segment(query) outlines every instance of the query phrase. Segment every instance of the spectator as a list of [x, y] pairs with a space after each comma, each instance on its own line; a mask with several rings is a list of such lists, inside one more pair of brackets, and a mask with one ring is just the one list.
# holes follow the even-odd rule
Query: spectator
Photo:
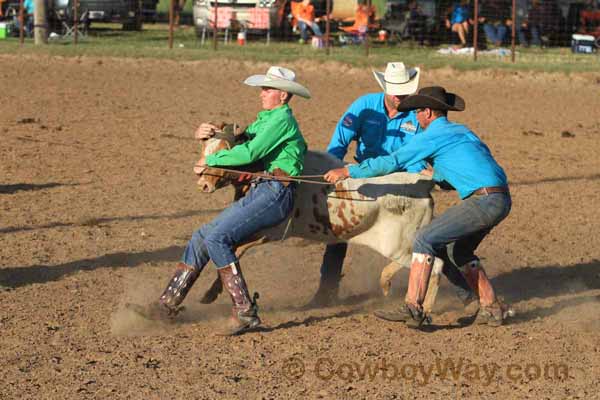
[[418, 5], [417, 0], [411, 0], [408, 4], [408, 9], [406, 14], [407, 24], [406, 36], [411, 37], [418, 41], [422, 44], [424, 40], [424, 36], [426, 29], [426, 25], [427, 17], [420, 6]]
[[[25, 20], [24, 28], [24, 32], [26, 36], [31, 37], [33, 36], [34, 18], [34, 0], [24, 0], [23, 6], [24, 8], [24, 22]], [[17, 32], [20, 30], [19, 12], [14, 17], [14, 21]]]
[[173, 5], [174, 19], [174, 25], [178, 27], [180, 26], [180, 21], [181, 15], [185, 7], [186, 1], [187, 0], [175, 0]]
[[354, 23], [352, 26], [344, 27], [339, 28], [349, 34], [354, 38], [354, 41], [358, 42], [363, 41], [366, 34], [368, 30], [370, 22], [374, 18], [375, 14], [375, 10], [374, 6], [369, 7], [365, 2], [365, 0], [358, 0], [354, 18]]
[[322, 34], [316, 19], [315, 18], [315, 13], [314, 6], [311, 0], [304, 0], [296, 7], [297, 15], [298, 27], [300, 28], [301, 36], [300, 43], [306, 43], [308, 37], [308, 33], [307, 29], [309, 28], [313, 31], [314, 35], [320, 38]]
[[449, 10], [445, 23], [447, 29], [457, 33], [462, 47], [466, 47], [466, 41], [469, 30], [469, 21], [471, 17], [471, 12], [469, 4], [471, 0], [461, 0], [454, 3], [452, 7]]
[[512, 22], [510, 18], [511, 8], [511, 4], [509, 0], [482, 0], [480, 16], [483, 23], [483, 27], [488, 43], [495, 46], [501, 46], [505, 39], [508, 27], [512, 25]]
[[[521, 25], [518, 32], [520, 44], [524, 46], [531, 44], [537, 46], [542, 46], [543, 43], [547, 44], [549, 40], [549, 34], [559, 32], [562, 15], [561, 11], [555, 0], [532, 0], [532, 4], [528, 13], [528, 17]], [[530, 35], [530, 41], [527, 39]]]
[[411, 38], [420, 42], [423, 43], [425, 39], [424, 37], [427, 27], [427, 16], [418, 4], [416, 0], [411, 0], [406, 7], [398, 11], [394, 9], [398, 7], [396, 6], [390, 5], [390, 10], [383, 22], [382, 27], [390, 32], [391, 35], [398, 35], [399, 39], [403, 40]]
[[588, 34], [592, 35], [596, 37], [600, 37], [600, 9], [596, 0], [586, 0], [584, 4], [583, 8], [580, 13], [580, 21], [581, 25], [580, 32], [584, 34]]

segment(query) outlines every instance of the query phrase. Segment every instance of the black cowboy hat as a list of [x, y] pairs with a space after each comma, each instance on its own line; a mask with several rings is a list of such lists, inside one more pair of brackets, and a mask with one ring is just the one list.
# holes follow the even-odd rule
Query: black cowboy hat
[[417, 94], [409, 96], [403, 100], [398, 108], [399, 111], [407, 111], [420, 108], [428, 108], [436, 110], [459, 111], [463, 111], [465, 108], [465, 102], [461, 97], [453, 93], [448, 93], [443, 87], [437, 86], [432, 86], [420, 89]]

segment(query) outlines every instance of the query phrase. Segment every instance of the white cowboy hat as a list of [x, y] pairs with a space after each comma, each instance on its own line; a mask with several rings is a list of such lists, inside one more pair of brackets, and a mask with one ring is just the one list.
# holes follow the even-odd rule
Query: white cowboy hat
[[247, 78], [244, 82], [246, 85], [258, 87], [266, 87], [278, 89], [293, 94], [298, 95], [307, 99], [311, 97], [310, 92], [303, 86], [295, 81], [295, 73], [289, 69], [277, 66], [271, 66], [265, 75], [253, 75]]
[[389, 62], [384, 73], [373, 71], [374, 77], [386, 94], [393, 95], [410, 95], [415, 93], [418, 87], [420, 75], [420, 70], [418, 67], [407, 69], [402, 62]]

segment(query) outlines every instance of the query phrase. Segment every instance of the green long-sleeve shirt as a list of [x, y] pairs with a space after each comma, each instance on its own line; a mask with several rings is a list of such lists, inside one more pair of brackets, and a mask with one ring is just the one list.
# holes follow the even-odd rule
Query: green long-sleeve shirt
[[245, 130], [250, 139], [244, 143], [235, 146], [228, 150], [222, 150], [206, 157], [206, 165], [214, 167], [222, 167], [246, 165], [262, 159], [266, 171], [271, 172], [278, 168], [293, 176], [301, 175], [303, 169], [304, 157], [307, 147], [306, 143], [300, 131], [289, 105], [285, 104], [274, 109], [259, 112], [256, 120]]

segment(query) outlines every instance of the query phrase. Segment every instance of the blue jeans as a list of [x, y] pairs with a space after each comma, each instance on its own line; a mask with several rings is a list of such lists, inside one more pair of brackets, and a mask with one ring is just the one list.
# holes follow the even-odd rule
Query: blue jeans
[[413, 248], [414, 252], [436, 256], [443, 259], [447, 259], [446, 246], [453, 243], [453, 258], [456, 265], [461, 266], [478, 259], [474, 252], [485, 236], [509, 214], [512, 205], [510, 193], [495, 193], [485, 196], [472, 196], [464, 200], [459, 204], [449, 209], [417, 232]]
[[497, 25], [486, 23], [483, 27], [487, 40], [492, 43], [499, 46], [503, 42], [507, 32], [507, 27], [503, 24], [499, 24]]
[[181, 260], [185, 264], [193, 267], [201, 272], [210, 259], [219, 269], [238, 261], [234, 251], [235, 246], [262, 229], [274, 226], [282, 222], [293, 209], [294, 195], [294, 184], [284, 186], [280, 181], [262, 180], [254, 184], [245, 196], [232, 204], [209, 223], [204, 225], [194, 233], [187, 245]]
[[308, 24], [302, 21], [298, 21], [298, 25], [301, 31], [301, 37], [304, 41], [308, 39], [308, 35], [307, 28], [309, 28], [310, 27], [313, 32], [315, 36], [319, 37], [323, 35], [320, 29], [318, 24], [315, 22]]
[[521, 28], [518, 33], [519, 41], [522, 45], [527, 46], [529, 43], [527, 39], [527, 33], [531, 34], [531, 44], [537, 46], [541, 46], [541, 29], [537, 26], [533, 25], [526, 28]]
[[[34, 18], [33, 15], [25, 15], [24, 18], [25, 23], [24, 26], [24, 35], [28, 37], [33, 37], [34, 22]], [[13, 21], [14, 19], [14, 25], [17, 32], [19, 32], [20, 28], [20, 24], [18, 16], [14, 16]]]

